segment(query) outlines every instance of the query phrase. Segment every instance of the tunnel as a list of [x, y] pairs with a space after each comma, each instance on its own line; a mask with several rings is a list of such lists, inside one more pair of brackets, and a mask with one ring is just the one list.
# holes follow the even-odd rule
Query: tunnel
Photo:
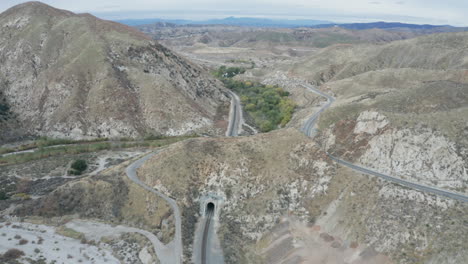
[[210, 202], [208, 204], [207, 202], [205, 214], [207, 216], [211, 216], [213, 215], [215, 210], [215, 206], [214, 203]]

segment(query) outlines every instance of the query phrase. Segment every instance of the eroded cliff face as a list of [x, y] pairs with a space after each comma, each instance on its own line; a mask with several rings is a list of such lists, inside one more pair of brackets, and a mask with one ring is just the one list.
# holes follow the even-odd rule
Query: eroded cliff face
[[225, 125], [226, 114], [224, 108], [229, 101], [221, 85], [198, 67], [179, 57], [163, 46], [155, 43], [138, 31], [116, 23], [101, 20], [86, 14], [77, 15], [70, 12], [56, 9], [37, 2], [31, 2], [11, 8], [0, 15], [0, 60], [2, 64], [0, 71], [1, 89], [10, 107], [22, 126], [25, 134], [75, 138], [100, 137], [135, 137], [150, 134], [179, 135], [200, 132], [221, 134]]
[[344, 120], [336, 124], [327, 132], [326, 147], [329, 151], [382, 173], [419, 183], [467, 193], [468, 179], [468, 169], [467, 149], [432, 129], [421, 126], [410, 128], [395, 128], [384, 114], [373, 111], [362, 111], [356, 120]]

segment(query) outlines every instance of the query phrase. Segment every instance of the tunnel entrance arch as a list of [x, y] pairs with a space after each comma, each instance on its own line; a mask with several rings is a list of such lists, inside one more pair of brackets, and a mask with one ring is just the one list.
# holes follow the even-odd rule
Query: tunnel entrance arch
[[200, 197], [199, 201], [200, 205], [199, 208], [199, 212], [201, 217], [204, 217], [208, 215], [211, 211], [214, 218], [218, 218], [222, 207], [223, 207], [223, 203], [224, 201], [223, 197], [218, 195], [215, 193], [209, 193]]
[[205, 215], [209, 216], [207, 215], [214, 215], [215, 211], [215, 204], [213, 202], [209, 202], [206, 204]]

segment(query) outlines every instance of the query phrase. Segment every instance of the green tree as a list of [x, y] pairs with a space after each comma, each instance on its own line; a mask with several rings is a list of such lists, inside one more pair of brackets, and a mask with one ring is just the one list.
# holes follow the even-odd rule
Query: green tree
[[74, 161], [71, 166], [71, 170], [69, 172], [70, 174], [75, 175], [80, 175], [86, 170], [88, 166], [86, 161], [82, 159], [77, 159], [79, 160]]

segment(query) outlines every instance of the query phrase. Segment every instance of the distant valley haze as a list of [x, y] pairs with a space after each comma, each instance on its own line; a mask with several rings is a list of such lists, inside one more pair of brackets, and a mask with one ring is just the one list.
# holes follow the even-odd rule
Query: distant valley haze
[[[462, 26], [468, 26], [468, 17], [464, 15], [468, 9], [468, 1], [460, 0], [448, 0], [444, 1], [432, 0], [332, 0], [292, 0], [288, 1], [272, 0], [246, 0], [230, 1], [198, 0], [194, 1], [184, 0], [163, 1], [145, 0], [104, 0], [100, 1], [88, 0], [75, 1], [55, 0], [44, 0], [42, 2], [58, 8], [69, 10], [78, 13], [90, 13], [100, 18], [117, 21], [143, 19], [181, 20], [204, 21], [214, 19], [224, 19], [228, 17], [245, 18], [257, 18], [286, 21], [290, 20], [287, 24], [297, 24], [307, 26], [314, 24], [324, 24], [324, 22], [345, 23], [363, 23], [380, 21], [391, 22], [401, 22], [405, 23]], [[28, 1], [12, 0], [1, 0], [0, 5], [0, 12], [13, 6]]]

